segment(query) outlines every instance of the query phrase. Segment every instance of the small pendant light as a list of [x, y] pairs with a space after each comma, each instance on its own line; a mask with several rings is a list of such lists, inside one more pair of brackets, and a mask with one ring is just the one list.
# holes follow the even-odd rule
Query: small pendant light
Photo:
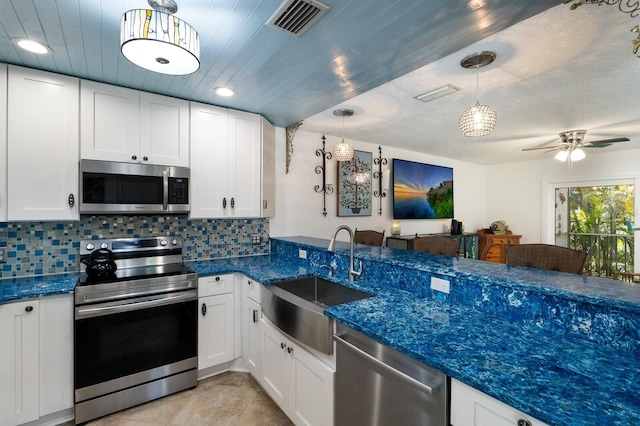
[[353, 115], [354, 111], [350, 109], [338, 109], [333, 111], [334, 115], [342, 117], [342, 131], [343, 135], [342, 140], [339, 144], [335, 145], [332, 152], [333, 158], [337, 161], [348, 161], [352, 159], [354, 155], [354, 148], [349, 144], [345, 141], [344, 134], [344, 117], [349, 117]]
[[491, 133], [496, 125], [497, 115], [493, 109], [487, 105], [480, 105], [478, 97], [479, 87], [479, 68], [492, 63], [496, 58], [495, 52], [484, 51], [484, 52], [475, 53], [464, 58], [461, 62], [462, 68], [476, 68], [476, 79], [477, 99], [475, 105], [466, 109], [459, 118], [459, 127], [464, 136], [473, 137], [485, 136]]

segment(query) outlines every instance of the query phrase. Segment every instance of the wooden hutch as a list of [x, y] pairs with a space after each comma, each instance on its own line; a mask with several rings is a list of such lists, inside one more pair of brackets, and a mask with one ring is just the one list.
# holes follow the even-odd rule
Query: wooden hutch
[[476, 232], [479, 234], [479, 259], [491, 262], [500, 263], [506, 263], [506, 246], [509, 244], [515, 245], [519, 243], [521, 236], [514, 234], [510, 231], [500, 234], [495, 234], [489, 229], [481, 229]]

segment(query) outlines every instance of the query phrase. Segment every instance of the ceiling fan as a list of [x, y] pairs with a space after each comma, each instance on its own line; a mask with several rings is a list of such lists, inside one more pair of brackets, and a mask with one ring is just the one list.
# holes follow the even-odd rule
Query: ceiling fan
[[587, 130], [572, 130], [559, 133], [560, 138], [560, 142], [555, 145], [550, 145], [542, 147], [528, 148], [523, 149], [523, 151], [542, 150], [547, 150], [544, 152], [549, 152], [558, 151], [555, 158], [560, 161], [565, 161], [569, 160], [569, 166], [571, 169], [571, 162], [581, 160], [586, 156], [582, 148], [602, 148], [610, 146], [614, 143], [631, 141], [626, 137], [614, 138], [588, 142], [583, 141]]

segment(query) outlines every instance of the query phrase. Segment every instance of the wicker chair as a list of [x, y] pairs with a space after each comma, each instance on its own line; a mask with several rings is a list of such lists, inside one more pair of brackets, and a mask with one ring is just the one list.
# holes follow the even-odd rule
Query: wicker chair
[[508, 245], [506, 248], [506, 256], [507, 264], [529, 267], [533, 268], [578, 274], [582, 274], [587, 254], [586, 252], [548, 244], [523, 244], [519, 245]]
[[384, 239], [384, 235], [385, 231], [379, 232], [372, 230], [361, 230], [355, 229], [354, 238], [354, 243], [358, 244], [362, 244], [376, 246], [382, 246]]
[[454, 256], [457, 254], [459, 242], [455, 239], [439, 236], [427, 236], [423, 237], [416, 237], [414, 240], [414, 251], [419, 252], [423, 252], [448, 256]]

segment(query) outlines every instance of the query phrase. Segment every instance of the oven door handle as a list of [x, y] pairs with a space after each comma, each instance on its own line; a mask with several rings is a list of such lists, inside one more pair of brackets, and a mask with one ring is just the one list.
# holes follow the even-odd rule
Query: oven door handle
[[75, 313], [75, 319], [81, 319], [107, 315], [120, 313], [143, 309], [183, 302], [197, 299], [197, 290], [191, 290], [175, 294], [152, 296], [141, 298], [137, 298], [130, 302], [125, 301], [117, 302], [112, 302], [104, 304], [76, 308]]

